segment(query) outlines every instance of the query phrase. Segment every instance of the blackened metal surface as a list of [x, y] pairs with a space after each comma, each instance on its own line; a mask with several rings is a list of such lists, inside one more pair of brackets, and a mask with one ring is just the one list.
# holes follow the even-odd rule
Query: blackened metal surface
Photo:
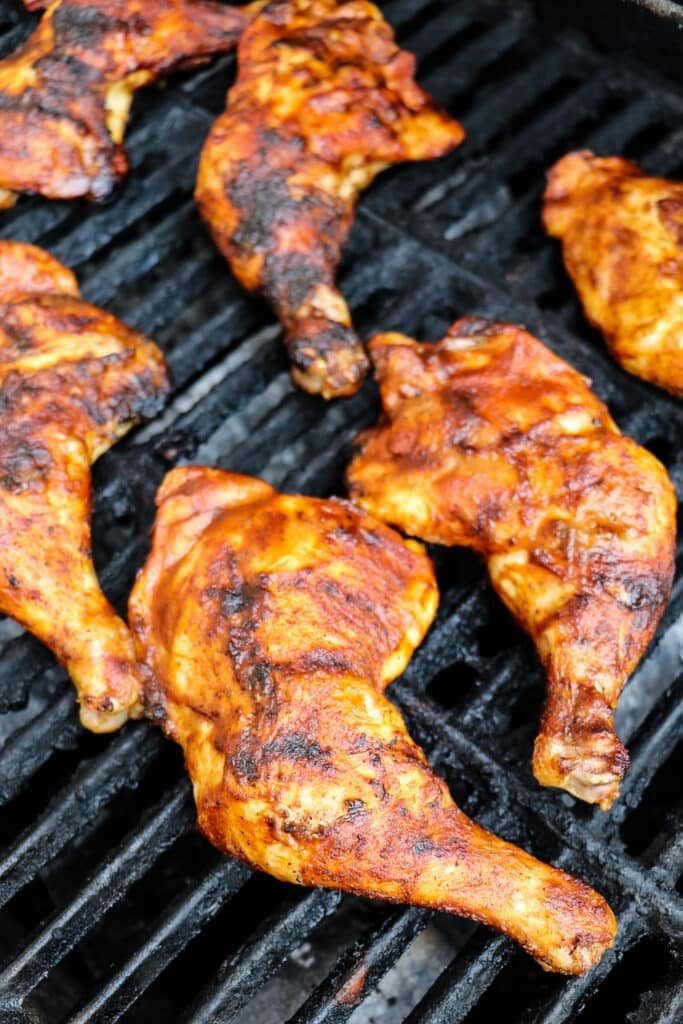
[[[431, 634], [391, 694], [463, 808], [488, 827], [586, 878], [609, 898], [620, 918], [617, 946], [581, 980], [546, 975], [504, 938], [444, 916], [285, 887], [220, 856], [193, 831], [193, 808], [179, 753], [146, 724], [112, 737], [87, 736], [78, 726], [72, 691], [62, 671], [33, 639], [0, 622], [0, 1022], [248, 1022], [253, 1001], [269, 991], [282, 1021], [367, 1023], [367, 997], [427, 925], [438, 928], [452, 957], [434, 983], [397, 1008], [386, 1002], [387, 1020], [476, 1024], [497, 1017], [516, 1024], [628, 1020], [638, 1024], [682, 1020], [683, 812], [680, 805], [683, 587], [679, 578], [660, 632], [625, 693], [618, 721], [633, 758], [621, 799], [608, 815], [536, 785], [528, 764], [544, 691], [542, 675], [529, 643], [493, 596], [480, 563], [470, 552], [434, 550], [443, 602]], [[589, 377], [623, 429], [660, 456], [683, 494], [683, 427], [679, 403], [621, 371], [584, 320], [555, 246], [539, 226], [544, 169], [569, 149], [584, 146], [637, 159], [652, 173], [683, 177], [683, 91], [651, 67], [597, 47], [572, 30], [547, 32], [530, 6], [487, 0], [390, 0], [383, 5], [403, 44], [419, 54], [420, 80], [468, 128], [466, 145], [441, 162], [392, 169], [363, 197], [340, 277], [362, 337], [382, 328], [435, 339], [455, 317], [470, 313], [520, 321]], [[353, 435], [378, 414], [373, 383], [352, 399], [327, 405], [292, 388], [278, 327], [263, 302], [245, 296], [212, 246], [190, 198], [200, 146], [235, 74], [228, 57], [137, 98], [127, 144], [134, 169], [116, 198], [104, 207], [24, 199], [0, 218], [0, 234], [47, 246], [78, 273], [85, 296], [157, 338], [172, 367], [175, 388], [165, 412], [108, 453], [95, 468], [95, 556], [105, 588], [120, 610], [147, 549], [155, 489], [170, 466], [191, 459], [264, 476], [279, 487], [320, 495], [338, 491]], [[0, 5], [0, 54], [14, 49], [34, 22], [16, 1]], [[544, 21], [554, 8], [576, 27], [580, 3], [538, 5]], [[669, 44], [681, 47], [676, 28], [640, 11], [666, 31]], [[613, 15], [635, 7], [604, 0]]]

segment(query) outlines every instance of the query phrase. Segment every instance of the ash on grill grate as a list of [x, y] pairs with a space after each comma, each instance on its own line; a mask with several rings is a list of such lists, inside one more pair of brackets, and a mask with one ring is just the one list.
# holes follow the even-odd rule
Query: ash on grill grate
[[[618, 947], [583, 979], [548, 977], [498, 936], [452, 918], [281, 886], [219, 856], [194, 832], [190, 790], [177, 753], [148, 725], [105, 739], [80, 731], [66, 678], [34, 640], [0, 628], [0, 923], [0, 1022], [247, 1021], [269, 1003], [272, 1019], [305, 1022], [475, 1022], [498, 1015], [518, 1024], [627, 1019], [635, 1024], [682, 1019], [681, 970], [683, 835], [679, 792], [683, 586], [679, 580], [662, 628], [622, 698], [619, 720], [634, 761], [620, 800], [609, 815], [537, 787], [528, 767], [544, 682], [529, 643], [494, 598], [478, 561], [470, 552], [434, 550], [443, 600], [436, 624], [393, 694], [412, 730], [467, 811], [507, 837], [581, 875], [606, 894], [619, 914]], [[394, 0], [383, 5], [403, 45], [419, 53], [421, 81], [468, 127], [468, 142], [441, 162], [393, 169], [364, 196], [340, 276], [361, 334], [392, 327], [416, 336], [439, 337], [458, 314], [477, 313], [521, 321], [588, 376], [623, 428], [666, 462], [678, 489], [683, 492], [683, 422], [676, 402], [622, 372], [584, 321], [554, 244], [543, 235], [539, 215], [544, 169], [568, 149], [583, 145], [636, 158], [650, 171], [681, 176], [683, 93], [647, 68], [596, 50], [572, 31], [543, 36], [530, 6], [485, 0]], [[193, 206], [191, 191], [200, 146], [234, 76], [234, 59], [230, 57], [137, 98], [127, 144], [134, 168], [118, 196], [105, 207], [23, 200], [0, 220], [0, 234], [46, 245], [79, 273], [85, 296], [157, 338], [171, 362], [176, 388], [165, 413], [108, 453], [96, 467], [95, 555], [105, 588], [120, 609], [146, 550], [155, 488], [171, 464], [195, 459], [265, 476], [278, 487], [323, 495], [339, 488], [352, 436], [377, 416], [377, 398], [371, 383], [353, 399], [328, 405], [292, 389], [277, 328], [264, 304], [244, 295], [213, 248]], [[0, 8], [0, 54], [15, 47], [33, 22], [17, 1]]]

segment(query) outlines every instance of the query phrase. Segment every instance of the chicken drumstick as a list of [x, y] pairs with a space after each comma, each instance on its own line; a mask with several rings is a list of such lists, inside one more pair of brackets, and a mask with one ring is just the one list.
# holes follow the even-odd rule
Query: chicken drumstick
[[266, 5], [242, 36], [238, 49], [239, 78], [229, 94], [227, 109], [212, 128], [202, 154], [195, 196], [216, 242], [245, 288], [263, 291], [283, 323], [295, 384], [326, 398], [355, 393], [368, 369], [366, 355], [352, 328], [349, 309], [334, 283], [334, 275], [352, 220], [356, 199], [382, 169], [401, 161], [434, 159], [460, 144], [464, 129], [436, 105], [414, 82], [415, 58], [397, 47], [391, 30], [374, 5], [363, 0], [280, 0]]
[[491, 924], [515, 938], [547, 969], [579, 974], [598, 961], [613, 939], [616, 924], [607, 903], [588, 886], [490, 834], [468, 819], [454, 804], [444, 782], [434, 774], [383, 690], [404, 668], [432, 620], [438, 599], [431, 563], [419, 544], [404, 539], [346, 502], [281, 495], [261, 480], [199, 467], [172, 470], [160, 488], [152, 552], [130, 598], [130, 619], [140, 660], [145, 663], [147, 711], [183, 749], [197, 804], [199, 828], [217, 847], [283, 880], [449, 910]]
[[91, 557], [90, 518], [91, 514], [90, 465], [142, 416], [153, 414], [168, 389], [164, 361], [156, 346], [106, 313], [82, 301], [74, 275], [45, 252], [23, 243], [0, 242], [0, 611], [17, 620], [51, 648], [69, 672], [78, 690], [82, 725], [97, 732], [116, 730], [127, 718], [141, 715], [140, 682], [131, 636], [100, 590]]
[[379, 335], [369, 343], [380, 385], [385, 419], [359, 438], [360, 451], [348, 470], [351, 498], [372, 514], [412, 535], [432, 542], [470, 547], [484, 555], [495, 590], [534, 640], [547, 673], [548, 697], [532, 763], [540, 783], [560, 787], [607, 810], [615, 798], [629, 759], [613, 728], [613, 714], [621, 689], [649, 643], [669, 598], [674, 567], [676, 501], [667, 473], [653, 455], [619, 433], [608, 412], [580, 375], [520, 327], [467, 317], [455, 323], [441, 342], [420, 344], [400, 334]]

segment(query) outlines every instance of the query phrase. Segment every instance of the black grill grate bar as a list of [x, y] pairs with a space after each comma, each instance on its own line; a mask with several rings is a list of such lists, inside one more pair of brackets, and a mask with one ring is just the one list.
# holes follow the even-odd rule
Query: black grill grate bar
[[154, 757], [160, 750], [163, 742], [159, 734], [149, 729], [137, 728], [118, 734], [103, 753], [77, 770], [71, 782], [58, 793], [43, 814], [21, 835], [0, 860], [0, 904], [1, 906], [77, 835], [83, 835], [94, 823], [104, 807], [122, 789], [135, 786]]
[[88, 1004], [69, 1017], [69, 1024], [99, 1024], [103, 1021], [112, 1022], [117, 1021], [186, 946], [231, 898], [250, 876], [249, 869], [233, 860], [223, 860], [197, 882], [191, 892], [183, 894], [152, 930], [144, 943], [103, 986]]
[[[234, 378], [258, 357], [264, 358], [267, 350], [279, 333], [277, 327], [271, 326], [254, 334], [236, 348], [232, 349], [180, 394], [176, 396], [162, 412], [135, 436], [135, 445], [146, 444], [153, 438], [159, 445], [163, 443], [163, 436], [166, 431], [171, 432], [199, 408], [204, 397], [228, 378]], [[194, 342], [201, 351], [212, 348], [216, 338], [221, 338], [227, 330], [232, 308], [228, 307], [206, 325], [206, 329], [193, 336]], [[239, 405], [226, 413], [226, 420], [240, 414], [240, 410], [247, 408], [249, 402], [258, 397], [257, 389], [250, 387], [244, 406]], [[201, 440], [199, 444], [206, 444], [209, 438], [221, 428], [217, 427]], [[178, 374], [172, 360], [172, 373]], [[188, 342], [188, 349], [192, 348], [192, 338]]]
[[[305, 430], [297, 431], [297, 434], [288, 446], [274, 455], [259, 468], [259, 472], [277, 487], [283, 487], [292, 474], [296, 474], [298, 487], [299, 473], [305, 464], [310, 462], [308, 475], [311, 486], [314, 486], [316, 470], [324, 470], [319, 458], [313, 466], [313, 460], [318, 456], [328, 455], [327, 469], [332, 464], [330, 456], [334, 455], [337, 446], [343, 444], [349, 433], [355, 435], [364, 415], [369, 419], [374, 419], [374, 401], [366, 392], [355, 396], [343, 408], [333, 407], [325, 410], [324, 414], [314, 425], [314, 436], [306, 435]], [[340, 432], [346, 427], [344, 435]]]
[[683, 674], [681, 674], [659, 700], [630, 745], [631, 767], [621, 787], [621, 798], [616, 807], [617, 812], [622, 812], [637, 805], [640, 801], [645, 790], [660, 766], [667, 760], [683, 733]]
[[528, 18], [522, 9], [513, 9], [505, 19], [497, 22], [482, 36], [459, 49], [454, 63], [446, 41], [450, 29], [446, 28], [443, 35], [434, 34], [434, 41], [442, 44], [437, 55], [437, 67], [428, 67], [429, 58], [421, 61], [419, 67], [421, 85], [429, 92], [436, 96], [457, 114], [458, 107], [457, 96], [475, 89], [482, 68], [500, 58], [518, 43], [520, 34], [528, 23]]
[[[54, 660], [44, 648], [30, 638], [23, 631], [16, 634], [0, 648], [0, 680], [6, 683], [4, 687], [0, 682], [0, 705], [3, 711], [10, 709], [14, 710], [25, 705], [29, 686], [40, 678], [53, 681], [56, 675], [63, 675], [62, 671], [55, 667]], [[25, 657], [29, 649], [34, 653], [32, 658]]]
[[5, 742], [0, 751], [0, 806], [14, 799], [24, 785], [49, 758], [55, 749], [75, 743], [81, 734], [81, 727], [74, 712], [73, 691], [69, 691], [50, 703]]
[[430, 0], [423, 4], [417, 14], [414, 0], [390, 0], [381, 6], [386, 18], [393, 27], [398, 41], [403, 45], [407, 34], [409, 35], [412, 45], [413, 31], [419, 31], [419, 26], [448, 4], [447, 0], [438, 0], [434, 2]]
[[[225, 468], [237, 468], [240, 464], [238, 453], [242, 445], [254, 440], [254, 433], [260, 428], [270, 429], [270, 433], [278, 437], [280, 424], [278, 414], [284, 402], [286, 410], [283, 426], [290, 431], [297, 428], [291, 418], [286, 400], [291, 398], [291, 384], [287, 372], [282, 372], [274, 377], [264, 389], [254, 396], [242, 410], [227, 419], [203, 441], [191, 458], [193, 462], [208, 465], [218, 464], [219, 459]], [[263, 447], [267, 450], [269, 445], [263, 438]], [[282, 440], [287, 440], [287, 434], [282, 434]]]
[[464, 1020], [511, 958], [513, 947], [510, 941], [499, 935], [493, 936], [488, 930], [479, 929], [464, 948], [445, 969], [406, 1020], [405, 1024], [455, 1024]]
[[[221, 98], [221, 111], [223, 107], [223, 99], [234, 79], [236, 68], [235, 54], [226, 54], [219, 57], [204, 68], [194, 72], [188, 79], [180, 84], [179, 89], [188, 99], [194, 105], [202, 109], [207, 108], [207, 98], [213, 99], [214, 94], [218, 92]], [[210, 101], [208, 106], [212, 106]]]
[[[535, 156], [533, 161], [539, 165], [539, 173], [530, 174], [534, 181], [508, 210], [492, 227], [483, 240], [475, 242], [472, 248], [474, 252], [495, 247], [497, 237], [505, 237], [508, 248], [512, 239], [521, 239], [528, 236], [529, 221], [535, 227], [540, 223], [541, 195], [544, 179], [543, 168], [547, 167], [563, 153], [557, 152], [550, 156]], [[618, 113], [609, 117], [606, 122], [585, 138], [585, 146], [599, 152], [609, 153], [624, 146], [624, 140], [633, 135], [651, 118], [655, 109], [654, 101], [647, 97], [642, 97]]]
[[675, 978], [671, 982], [667, 989], [659, 993], [660, 1007], [653, 1006], [650, 1000], [646, 999], [641, 1001], [641, 1005], [629, 1014], [629, 1024], [679, 1024], [683, 1017], [683, 994], [680, 989], [679, 979]]
[[194, 817], [192, 800], [187, 782], [183, 780], [170, 794], [166, 794], [144, 818], [139, 827], [119, 845], [109, 858], [99, 865], [95, 874], [73, 899], [43, 927], [0, 974], [0, 992], [11, 993], [12, 1000], [19, 1004], [107, 911], [140, 878], [148, 871], [161, 854], [192, 826]]
[[294, 906], [278, 918], [264, 922], [264, 934], [257, 939], [241, 947], [239, 952], [225, 961], [217, 971], [213, 980], [183, 1018], [190, 1024], [213, 1024], [217, 1021], [228, 1024], [276, 971], [290, 954], [295, 951], [317, 926], [338, 907], [342, 894], [329, 890], [312, 890], [300, 896]]
[[150, 213], [172, 194], [181, 195], [184, 187], [190, 187], [195, 177], [194, 169], [188, 166], [188, 161], [186, 157], [177, 164], [145, 178], [143, 187], [136, 191], [135, 198], [121, 209], [121, 216], [114, 221], [106, 209], [94, 213], [69, 235], [54, 244], [48, 246], [53, 254], [70, 268], [75, 270], [88, 259], [97, 254], [146, 214]]
[[0, 13], [0, 26], [2, 26], [3, 33], [10, 27], [16, 26], [22, 18], [23, 12], [13, 9], [15, 8], [5, 6], [5, 7]]
[[[426, 638], [415, 653], [402, 677], [402, 682], [406, 685], [423, 690], [428, 684], [433, 673], [443, 669], [464, 655], [463, 642], [458, 626], [460, 622], [467, 622], [469, 617], [476, 615], [476, 608], [481, 599], [481, 588], [459, 580], [454, 586], [448, 588], [441, 597], [437, 617]], [[505, 673], [508, 686], [509, 681]]]
[[[171, 371], [174, 394], [182, 388], [184, 394], [198, 394], [193, 389], [196, 382], [199, 394], [205, 394], [205, 382], [216, 373], [223, 374], [223, 359], [231, 359], [230, 372], [236, 372], [248, 363], [257, 347], [264, 359], [268, 358], [269, 350], [273, 348], [272, 341], [279, 336], [279, 329], [272, 325], [264, 327], [261, 312], [245, 311], [243, 297], [226, 294], [225, 304], [219, 315], [206, 324], [210, 329], [198, 331], [180, 331], [181, 341], [166, 355]], [[164, 423], [167, 427], [172, 420], [164, 418]], [[181, 397], [180, 407], [185, 407]], [[135, 435], [136, 444], [140, 433]]]
[[316, 453], [309, 453], [295, 465], [275, 467], [272, 462], [264, 468], [264, 474], [275, 474], [279, 471], [282, 489], [286, 491], [298, 488], [305, 492], [318, 495], [336, 490], [346, 465], [349, 447], [361, 427], [368, 426], [375, 420], [374, 405], [370, 406], [361, 405], [359, 400], [360, 413], [350, 427], [347, 422], [340, 423], [338, 428], [329, 420], [319, 428], [319, 441], [326, 440], [326, 447], [319, 443]]
[[[182, 313], [190, 302], [200, 297], [206, 285], [207, 272], [214, 258], [213, 252], [206, 252], [195, 256], [187, 265], [180, 267], [176, 273], [165, 274], [145, 296], [144, 307], [136, 318], [138, 328], [150, 336], [159, 335], [162, 330], [174, 330], [170, 323]], [[187, 361], [189, 338], [186, 343], [168, 354], [169, 367], [177, 366], [183, 356]], [[174, 378], [175, 388], [182, 386]], [[129, 322], [132, 318], [126, 317]]]
[[393, 912], [377, 926], [367, 931], [340, 959], [327, 977], [316, 989], [297, 1012], [289, 1019], [288, 1024], [344, 1024], [351, 1016], [356, 1008], [376, 987], [379, 982], [428, 922], [430, 915], [427, 911], [408, 908]]
[[670, 878], [680, 879], [683, 868], [683, 813], [680, 809], [671, 813], [671, 821], [672, 829], [675, 833], [664, 845], [658, 855], [658, 867]]
[[[465, 116], [465, 125], [469, 130], [473, 149], [489, 157], [491, 143], [508, 132], [510, 123], [524, 124], [523, 116], [529, 108], [543, 110], [547, 96], [556, 93], [558, 83], [567, 77], [567, 62], [569, 46], [562, 40], [543, 52], [533, 51], [528, 63], [516, 68], [502, 82], [496, 82], [496, 87], [489, 99], [475, 104], [471, 114]], [[576, 73], [592, 71], [592, 62], [588, 62], [585, 57], [572, 54], [572, 62], [576, 67]], [[567, 83], [567, 92], [576, 88]]]
[[0, 35], [0, 59], [2, 59], [15, 51], [23, 42], [27, 34], [25, 25], [19, 25]]
[[[80, 279], [83, 293], [91, 303], [103, 306], [112, 301], [123, 286], [139, 279], [140, 269], [149, 274], [172, 253], [183, 247], [189, 233], [193, 230], [198, 218], [194, 201], [186, 199], [157, 224], [129, 243], [118, 247], [103, 266], [89, 273], [86, 265]], [[186, 270], [186, 261], [182, 260], [181, 269]], [[143, 305], [142, 313], [147, 312]]]
[[667, 175], [681, 170], [681, 154], [683, 150], [683, 128], [674, 125], [669, 135], [654, 147], [649, 150], [645, 159], [648, 167], [652, 173], [660, 175]]
[[[474, 175], [466, 181], [465, 188], [468, 195], [481, 197], [481, 189], [487, 182], [500, 178], [507, 179], [529, 161], [530, 154], [534, 154], [534, 160], [547, 162], [546, 154], [561, 146], [566, 133], [585, 119], [587, 111], [595, 110], [608, 94], [607, 72], [601, 72], [581, 83], [578, 87], [567, 95], [559, 98], [537, 117], [521, 128], [507, 144], [499, 142], [498, 151], [489, 155], [480, 175]], [[512, 212], [516, 207], [510, 206]]]
[[[464, 125], [468, 132], [465, 151], [470, 157], [464, 164], [461, 160], [451, 174], [441, 174], [437, 183], [428, 189], [417, 199], [414, 210], [428, 209], [464, 183], [469, 186], [474, 173], [488, 181], [493, 161], [499, 159], [498, 153], [489, 151], [491, 140], [502, 134], [514, 117], [523, 125], [533, 119], [522, 120], [521, 114], [536, 103], [541, 95], [566, 74], [566, 44], [561, 39], [557, 46], [553, 46], [542, 53], [534, 52], [528, 63], [516, 69], [492, 91], [490, 98], [475, 104], [471, 112], [463, 117]], [[583, 70], [588, 62], [582, 55], [572, 62], [577, 65], [577, 72]], [[458, 96], [449, 99], [449, 109], [458, 109]], [[381, 178], [368, 200], [372, 205], [374, 194], [382, 188]]]
[[[473, 25], [470, 11], [446, 7], [433, 13], [428, 22], [416, 31], [410, 33], [410, 43], [411, 51], [419, 56], [418, 75], [420, 71], [420, 67], [445, 39], [457, 47], [457, 37], [464, 29]], [[397, 40], [401, 42], [405, 34], [402, 27], [392, 20]]]

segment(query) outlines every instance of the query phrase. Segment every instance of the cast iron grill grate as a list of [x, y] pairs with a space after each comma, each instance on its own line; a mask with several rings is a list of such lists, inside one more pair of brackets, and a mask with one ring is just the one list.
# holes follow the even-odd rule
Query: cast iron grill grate
[[[568, 980], [546, 975], [494, 933], [440, 915], [281, 886], [217, 854], [193, 830], [192, 800], [178, 752], [146, 724], [106, 739], [81, 732], [66, 676], [35, 641], [0, 621], [0, 1022], [229, 1021], [250, 1018], [313, 1024], [348, 1021], [479, 1022], [497, 1013], [520, 1024], [623, 1019], [635, 1024], [682, 1019], [681, 971], [683, 832], [679, 799], [683, 586], [679, 580], [657, 639], [624, 694], [618, 722], [634, 761], [620, 801], [609, 816], [534, 785], [528, 762], [542, 698], [542, 677], [529, 643], [497, 604], [478, 561], [469, 552], [436, 550], [443, 606], [427, 641], [391, 694], [464, 809], [507, 838], [585, 877], [609, 897], [621, 923], [617, 946], [587, 978]], [[622, 427], [666, 462], [680, 494], [683, 489], [683, 423], [677, 402], [620, 371], [582, 318], [555, 246], [542, 233], [538, 218], [544, 168], [570, 148], [584, 146], [637, 158], [652, 172], [683, 176], [682, 92], [650, 69], [598, 52], [572, 32], [542, 37], [529, 7], [471, 0], [394, 0], [383, 5], [402, 42], [420, 57], [420, 81], [466, 124], [470, 139], [457, 153], [437, 163], [399, 168], [384, 175], [362, 201], [340, 279], [363, 337], [382, 327], [434, 338], [460, 313], [480, 313], [523, 322], [592, 379]], [[202, 461], [264, 476], [279, 487], [323, 495], [339, 488], [352, 436], [376, 417], [377, 399], [371, 383], [354, 399], [326, 405], [291, 388], [279, 333], [264, 304], [243, 295], [205, 233], [190, 198], [198, 152], [233, 74], [229, 57], [192, 76], [138, 97], [127, 144], [135, 169], [114, 201], [103, 207], [24, 200], [0, 219], [0, 234], [44, 245], [78, 272], [85, 296], [155, 337], [171, 362], [175, 389], [166, 411], [107, 454], [96, 467], [95, 553], [105, 588], [121, 610], [145, 553], [156, 485], [177, 461]], [[33, 22], [10, 1], [0, 8], [0, 54], [15, 48]], [[383, 1003], [372, 991], [389, 971], [394, 979]]]

